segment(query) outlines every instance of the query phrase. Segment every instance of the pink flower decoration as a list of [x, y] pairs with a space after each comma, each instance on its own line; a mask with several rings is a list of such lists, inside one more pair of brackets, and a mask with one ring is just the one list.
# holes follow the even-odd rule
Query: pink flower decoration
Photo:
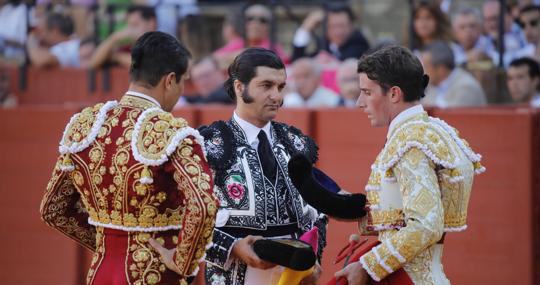
[[233, 198], [234, 199], [240, 200], [244, 195], [245, 190], [244, 189], [243, 185], [238, 183], [233, 183], [228, 185], [227, 185], [229, 196]]

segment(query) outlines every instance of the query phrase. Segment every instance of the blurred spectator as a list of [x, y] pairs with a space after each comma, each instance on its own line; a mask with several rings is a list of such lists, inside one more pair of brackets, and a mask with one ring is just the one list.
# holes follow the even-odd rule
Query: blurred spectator
[[[245, 47], [260, 47], [268, 49], [272, 48], [269, 36], [270, 34], [270, 22], [272, 19], [272, 13], [266, 6], [259, 4], [248, 6], [244, 13], [245, 27], [245, 40], [241, 38], [237, 38], [233, 40], [214, 52], [214, 55], [220, 64], [221, 67], [227, 66], [233, 61], [234, 57], [240, 53]], [[277, 43], [273, 43], [275, 51], [282, 59], [283, 61], [288, 62], [288, 57], [281, 46]]]
[[[503, 61], [505, 67], [512, 59], [523, 56], [524, 50], [522, 49], [526, 48], [527, 44], [519, 27], [516, 23], [515, 25], [510, 8], [505, 11], [504, 20], [504, 27], [505, 31], [504, 38], [504, 54]], [[496, 50], [492, 57], [494, 63], [498, 65], [499, 60], [498, 51], [499, 18], [500, 12], [500, 5], [499, 0], [488, 0], [484, 2], [482, 9], [484, 21], [484, 31]]]
[[[84, 38], [93, 34], [94, 30], [95, 11], [94, 7], [97, 7], [98, 0], [29, 0], [23, 0], [36, 4], [36, 14], [38, 18], [42, 17], [48, 13], [53, 12], [70, 15], [74, 23], [74, 34], [76, 34], [78, 38]], [[100, 5], [108, 4], [104, 1], [100, 0]]]
[[71, 15], [74, 21], [74, 31], [78, 38], [85, 38], [93, 34], [93, 23], [95, 14], [92, 7], [97, 4], [97, 0], [71, 0], [70, 3], [71, 4], [70, 9]]
[[95, 38], [92, 37], [81, 40], [78, 51], [79, 53], [79, 63], [80, 61], [79, 67], [84, 68], [89, 68], [92, 57], [97, 47]]
[[80, 40], [75, 38], [71, 38], [74, 30], [73, 23], [71, 17], [58, 13], [51, 13], [47, 15], [45, 20], [40, 22], [38, 29], [35, 34], [31, 34], [27, 42], [27, 46], [28, 54], [31, 64], [38, 67], [50, 67], [54, 66], [69, 67], [80, 67], [79, 54], [79, 50]]
[[340, 95], [339, 106], [352, 107], [356, 107], [356, 102], [360, 94], [359, 84], [359, 80], [357, 70], [358, 60], [350, 58], [342, 62], [337, 71], [336, 78], [337, 84], [340, 90]]
[[197, 5], [197, 0], [147, 0], [145, 5], [154, 6], [157, 18], [157, 30], [168, 33], [176, 37], [178, 34], [177, 27], [178, 29], [178, 22], [185, 17], [189, 15], [199, 15], [199, 8]]
[[23, 62], [25, 56], [24, 47], [27, 39], [28, 27], [28, 7], [20, 0], [10, 0], [0, 8], [0, 57], [3, 57], [7, 59], [13, 60], [19, 63]]
[[130, 7], [127, 12], [127, 27], [114, 33], [99, 45], [94, 53], [90, 62], [90, 68], [98, 68], [102, 66], [107, 62], [119, 65], [126, 68], [129, 68], [131, 64], [131, 45], [143, 34], [147, 32], [156, 30], [156, 16], [154, 8], [146, 6], [136, 5]]
[[284, 99], [284, 107], [333, 107], [338, 106], [340, 99], [339, 95], [320, 85], [321, 66], [314, 60], [310, 58], [302, 58], [295, 61], [292, 66], [292, 78], [296, 92], [287, 94]]
[[222, 28], [222, 37], [225, 44], [226, 45], [234, 41], [242, 40], [243, 26], [242, 17], [240, 13], [236, 12], [228, 14], [224, 21]]
[[486, 98], [481, 86], [471, 74], [461, 68], [456, 67], [452, 50], [445, 42], [439, 41], [435, 41], [424, 48], [421, 52], [421, 59], [425, 72], [430, 76], [430, 84], [426, 90], [426, 95], [422, 100], [422, 104], [426, 106], [433, 106], [443, 108], [465, 106], [478, 106], [486, 104]]
[[422, 49], [427, 45], [434, 41], [439, 40], [447, 42], [451, 42], [451, 35], [449, 22], [447, 16], [441, 11], [439, 6], [436, 2], [420, 1], [415, 8], [413, 14], [413, 32], [408, 44], [409, 44], [412, 50], [416, 52]]
[[[354, 19], [354, 15], [350, 7], [344, 4], [327, 4], [325, 11], [314, 11], [310, 13], [295, 33], [293, 41], [293, 51], [292, 60], [307, 56], [311, 57], [317, 54], [321, 51], [324, 51], [341, 61], [350, 58], [358, 59], [361, 55], [369, 49], [369, 45], [363, 34], [353, 26]], [[316, 43], [317, 47], [314, 53], [308, 55], [306, 50], [311, 40], [311, 36], [314, 35], [314, 31], [322, 22], [324, 26], [325, 34], [323, 40], [316, 38]]]
[[209, 103], [232, 104], [233, 102], [225, 90], [223, 85], [225, 81], [225, 76], [219, 68], [218, 62], [213, 57], [209, 56], [202, 59], [194, 64], [191, 70], [191, 80], [197, 92], [196, 96], [185, 96], [186, 101], [189, 103]]
[[540, 107], [540, 95], [537, 90], [540, 79], [540, 69], [538, 63], [534, 59], [524, 57], [514, 60], [511, 62], [507, 71], [507, 84], [510, 95], [515, 103], [522, 103], [529, 104], [534, 107]]
[[526, 39], [529, 44], [527, 47], [525, 47], [519, 55], [523, 57], [523, 56], [527, 56], [535, 58], [536, 60], [540, 60], [540, 6], [536, 5], [527, 5], [520, 10], [520, 14], [518, 22], [522, 29], [525, 35]]
[[17, 104], [17, 99], [14, 94], [11, 93], [11, 89], [9, 83], [9, 76], [8, 72], [4, 69], [0, 67], [0, 107], [7, 108], [15, 107]]
[[472, 8], [462, 8], [452, 16], [452, 25], [454, 37], [456, 41], [456, 44], [452, 44], [456, 65], [461, 65], [472, 60], [472, 58], [478, 58], [480, 53], [488, 55], [492, 55], [496, 53], [495, 47], [488, 37], [482, 35], [482, 20], [479, 10]]

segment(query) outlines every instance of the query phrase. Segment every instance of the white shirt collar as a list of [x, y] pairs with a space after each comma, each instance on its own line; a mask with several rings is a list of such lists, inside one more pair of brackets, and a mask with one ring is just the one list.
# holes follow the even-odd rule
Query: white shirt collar
[[141, 98], [145, 99], [153, 103], [159, 107], [160, 109], [161, 107], [161, 106], [159, 102], [154, 98], [145, 94], [138, 92], [130, 90], [128, 90], [125, 94]]
[[233, 118], [243, 130], [247, 138], [248, 143], [251, 145], [256, 141], [258, 145], [258, 139], [257, 137], [261, 129], [264, 130], [271, 144], [272, 142], [273, 144], [273, 139], [270, 131], [271, 123], [269, 122], [262, 128], [260, 128], [246, 121], [238, 116], [236, 112], [233, 113]]
[[391, 135], [393, 131], [396, 126], [408, 119], [424, 112], [424, 107], [420, 104], [419, 104], [412, 107], [406, 109], [397, 115], [390, 123], [387, 135], [387, 139], [389, 139], [390, 133]]

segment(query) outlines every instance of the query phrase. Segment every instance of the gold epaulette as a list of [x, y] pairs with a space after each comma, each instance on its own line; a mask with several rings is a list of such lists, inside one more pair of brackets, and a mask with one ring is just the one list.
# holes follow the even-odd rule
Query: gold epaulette
[[189, 136], [193, 136], [204, 150], [204, 141], [197, 130], [190, 127], [185, 119], [179, 118], [175, 118], [171, 113], [166, 112], [159, 108], [151, 108], [144, 111], [139, 117], [135, 125], [131, 142], [132, 149], [135, 159], [145, 165], [145, 169], [141, 172], [141, 183], [146, 184], [152, 183], [151, 175], [147, 167], [160, 165], [167, 161], [169, 156], [174, 152], [181, 142]]
[[437, 165], [441, 165], [445, 168], [454, 168], [458, 157], [456, 150], [451, 147], [448, 142], [452, 139], [447, 134], [439, 129], [434, 125], [422, 120], [408, 122], [399, 127], [393, 134], [388, 141], [387, 145], [381, 154], [379, 168], [384, 171], [387, 171], [394, 167], [408, 150], [412, 148], [416, 148], [420, 150], [431, 160]]
[[456, 130], [441, 120], [434, 118], [428, 117], [407, 122], [398, 127], [390, 138], [380, 157], [379, 168], [385, 172], [390, 170], [410, 148], [416, 148], [422, 151], [433, 163], [446, 169], [453, 169], [458, 166], [460, 157], [459, 154], [460, 150], [464, 152], [469, 160], [472, 162], [477, 173], [483, 172], [484, 169], [480, 163], [481, 156], [473, 152], [466, 141], [460, 138]]
[[106, 118], [106, 113], [118, 105], [116, 101], [110, 101], [104, 104], [102, 103], [97, 104], [92, 107], [88, 107], [84, 109], [79, 113], [75, 114], [70, 120], [66, 127], [59, 145], [59, 152], [64, 155], [63, 164], [61, 168], [68, 171], [72, 170], [73, 166], [70, 158], [70, 154], [79, 152], [87, 148], [96, 138]]

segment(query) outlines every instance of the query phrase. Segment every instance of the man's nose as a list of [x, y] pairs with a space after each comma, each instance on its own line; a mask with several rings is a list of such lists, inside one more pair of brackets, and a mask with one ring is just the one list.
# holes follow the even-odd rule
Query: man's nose
[[280, 91], [279, 92], [278, 88], [277, 88], [270, 90], [269, 98], [273, 100], [279, 99], [282, 95]]
[[364, 99], [363, 101], [363, 97], [364, 96], [360, 95], [357, 100], [356, 102], [356, 106], [360, 108], [365, 108]]

